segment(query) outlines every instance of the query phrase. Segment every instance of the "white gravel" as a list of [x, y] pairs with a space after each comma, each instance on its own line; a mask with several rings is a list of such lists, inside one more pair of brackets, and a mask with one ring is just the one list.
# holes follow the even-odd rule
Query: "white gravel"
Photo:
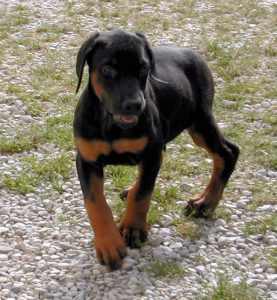
[[[200, 237], [193, 241], [187, 240], [179, 236], [172, 225], [170, 212], [151, 228], [147, 244], [141, 250], [130, 250], [121, 270], [109, 273], [97, 262], [92, 242], [92, 233], [83, 204], [79, 183], [75, 173], [64, 185], [66, 192], [60, 194], [52, 190], [51, 185], [46, 183], [40, 186], [35, 193], [30, 193], [25, 196], [19, 195], [6, 189], [0, 189], [0, 300], [65, 299], [123, 300], [138, 299], [194, 299], [204, 294], [207, 285], [214, 286], [221, 274], [229, 276], [235, 284], [246, 278], [247, 285], [254, 288], [263, 299], [277, 299], [277, 275], [275, 270], [264, 257], [265, 253], [277, 245], [277, 232], [268, 232], [264, 235], [246, 235], [243, 230], [245, 223], [258, 216], [264, 216], [277, 210], [277, 205], [264, 205], [254, 212], [244, 210], [252, 200], [252, 194], [247, 188], [246, 183], [240, 199], [236, 203], [229, 199], [224, 202], [231, 216], [231, 222], [227, 223], [224, 219], [197, 221], [201, 229]], [[33, 118], [26, 114], [26, 108], [21, 100], [11, 96], [2, 91], [0, 95], [1, 136], [12, 137], [13, 133], [12, 128], [29, 128], [33, 122], [45, 122], [41, 117]], [[64, 15], [64, 2], [49, 0], [39, 2], [32, 0], [23, 4], [32, 7], [34, 21], [26, 26], [36, 26], [43, 23], [71, 22]], [[176, 262], [186, 270], [184, 275], [174, 278], [157, 277], [145, 271], [156, 259]], [[6, 175], [15, 174], [22, 168], [20, 159], [26, 152], [13, 155], [0, 154], [0, 173]], [[0, 80], [20, 81], [19, 74], [14, 75], [15, 66], [10, 67], [9, 56], [0, 67]], [[250, 180], [261, 179], [268, 184], [276, 184], [276, 172], [264, 169], [256, 172]], [[55, 156], [57, 149], [54, 145], [47, 145], [31, 152], [40, 158], [51, 152]], [[0, 11], [8, 10], [22, 2], [17, 0], [6, 1], [0, 0]], [[68, 41], [76, 36], [68, 34], [57, 47], [73, 47]], [[81, 26], [93, 27], [89, 17], [83, 16]], [[271, 7], [272, 1], [264, 1], [266, 7]], [[253, 109], [251, 106], [243, 109]], [[271, 102], [263, 105], [270, 106]]]

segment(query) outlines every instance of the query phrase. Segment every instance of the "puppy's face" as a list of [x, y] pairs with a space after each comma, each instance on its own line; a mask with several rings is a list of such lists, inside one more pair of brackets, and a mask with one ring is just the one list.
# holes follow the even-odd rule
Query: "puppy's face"
[[152, 53], [144, 37], [139, 34], [127, 33], [120, 30], [116, 30], [107, 33], [98, 35], [93, 41], [94, 45], [93, 50], [86, 55], [86, 60], [89, 66], [90, 83], [94, 92], [114, 122], [119, 126], [123, 128], [130, 128], [136, 125], [140, 116], [144, 110], [146, 104], [144, 96], [144, 92], [147, 80], [153, 64], [153, 58]]

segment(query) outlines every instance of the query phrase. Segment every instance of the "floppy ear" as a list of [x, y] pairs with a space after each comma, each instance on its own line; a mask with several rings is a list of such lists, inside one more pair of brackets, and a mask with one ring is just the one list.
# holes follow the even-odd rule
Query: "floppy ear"
[[150, 62], [151, 72], [154, 73], [155, 73], [155, 62], [153, 52], [149, 43], [146, 38], [144, 34], [140, 32], [136, 32], [136, 35], [142, 39], [143, 39], [143, 40], [145, 44], [145, 49], [148, 56]]
[[95, 49], [96, 41], [100, 34], [98, 31], [97, 33], [93, 34], [90, 38], [85, 41], [79, 50], [78, 55], [77, 53], [76, 71], [78, 79], [78, 83], [77, 87], [76, 92], [77, 93], [80, 87], [82, 79], [84, 67], [87, 60], [87, 55]]
[[167, 82], [162, 80], [156, 77], [156, 73], [155, 62], [154, 55], [150, 45], [146, 38], [144, 34], [140, 32], [136, 32], [136, 35], [142, 39], [144, 40], [145, 44], [145, 49], [149, 59], [150, 63], [150, 69], [151, 67], [150, 73], [150, 77], [157, 82], [165, 84], [169, 83]]

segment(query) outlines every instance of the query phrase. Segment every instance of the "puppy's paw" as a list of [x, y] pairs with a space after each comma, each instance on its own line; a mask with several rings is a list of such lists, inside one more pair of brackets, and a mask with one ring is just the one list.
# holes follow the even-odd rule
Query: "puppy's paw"
[[219, 202], [219, 199], [213, 197], [209, 194], [208, 194], [203, 193], [198, 196], [192, 199], [188, 202], [188, 204], [185, 209], [185, 215], [197, 218], [201, 217], [203, 218], [207, 218], [211, 217]]
[[140, 248], [143, 242], [145, 242], [147, 239], [148, 232], [146, 223], [140, 224], [128, 224], [121, 221], [119, 226], [119, 230], [121, 234], [124, 241], [125, 245], [130, 247], [131, 248]]
[[117, 230], [116, 229], [113, 235], [98, 236], [95, 236], [94, 241], [97, 257], [101, 264], [106, 266], [109, 271], [112, 271], [121, 268], [123, 261], [124, 257], [128, 256], [127, 255], [127, 250], [123, 240], [121, 236]]

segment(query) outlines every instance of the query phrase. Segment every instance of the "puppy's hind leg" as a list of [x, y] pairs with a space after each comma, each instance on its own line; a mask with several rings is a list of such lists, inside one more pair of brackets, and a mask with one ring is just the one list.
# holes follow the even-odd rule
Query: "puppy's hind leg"
[[210, 181], [204, 191], [194, 198], [190, 200], [186, 208], [186, 214], [195, 216], [196, 217], [205, 217], [216, 208], [222, 196], [225, 187], [235, 167], [239, 154], [239, 148], [235, 145], [224, 138], [213, 118], [210, 114], [209, 116], [201, 116], [200, 121], [193, 126], [188, 131], [195, 144], [207, 150], [213, 161], [213, 168]]

